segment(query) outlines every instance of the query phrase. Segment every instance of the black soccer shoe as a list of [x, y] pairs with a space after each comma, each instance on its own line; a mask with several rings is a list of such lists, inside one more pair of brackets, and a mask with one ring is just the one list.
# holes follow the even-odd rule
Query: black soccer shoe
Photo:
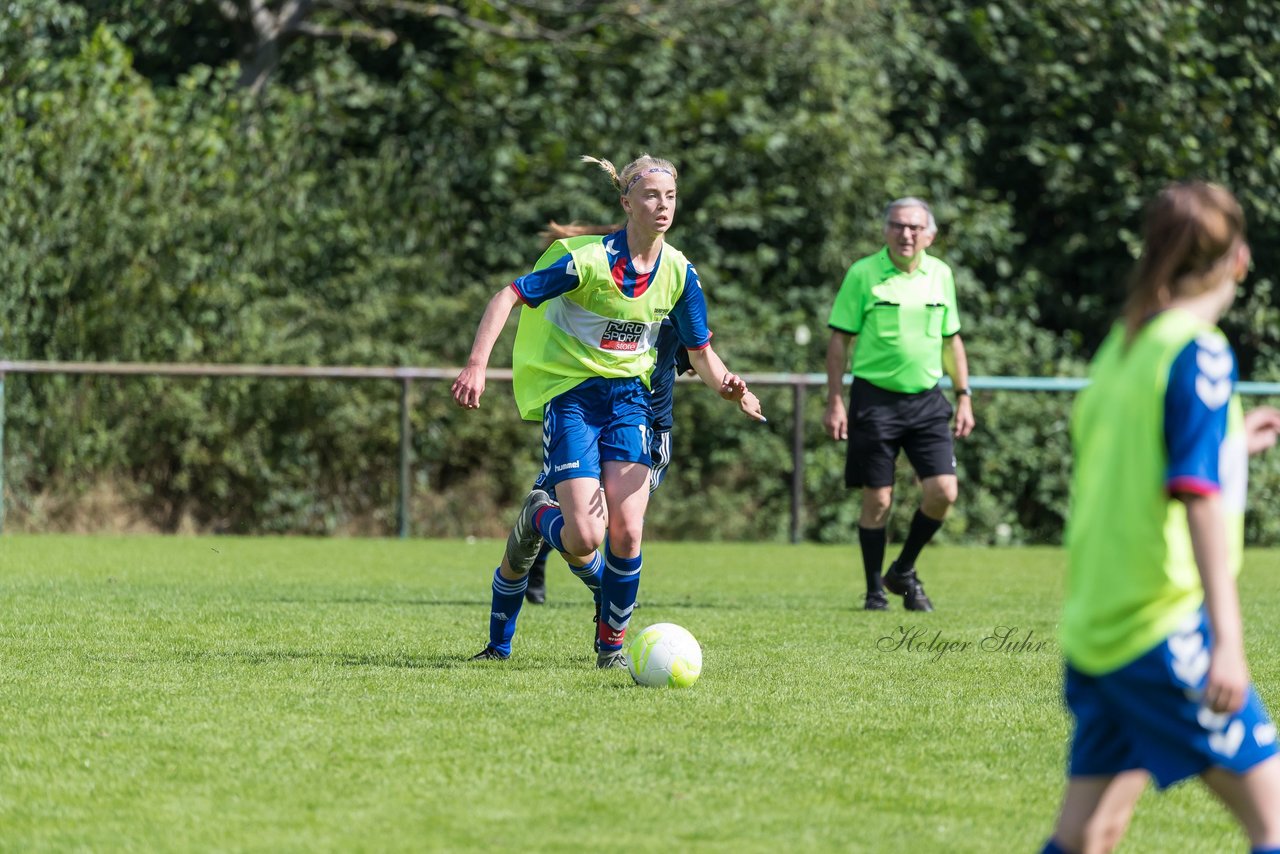
[[471, 661], [487, 661], [491, 660], [498, 661], [509, 659], [509, 654], [503, 654], [495, 648], [487, 645], [484, 650], [470, 658]]
[[546, 600], [546, 562], [535, 562], [530, 569], [525, 597], [530, 604], [544, 604]]
[[878, 590], [866, 592], [863, 610], [868, 611], [885, 611], [889, 610], [888, 600], [883, 591]]
[[926, 594], [914, 568], [899, 572], [896, 560], [883, 577], [884, 586], [892, 593], [903, 596], [905, 610], [927, 612], [934, 611], [931, 601]]

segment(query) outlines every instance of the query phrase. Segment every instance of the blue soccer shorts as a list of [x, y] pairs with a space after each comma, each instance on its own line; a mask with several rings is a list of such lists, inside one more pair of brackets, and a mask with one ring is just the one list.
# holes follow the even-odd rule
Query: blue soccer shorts
[[1211, 635], [1203, 610], [1190, 615], [1165, 641], [1130, 664], [1100, 676], [1090, 676], [1066, 665], [1065, 700], [1076, 720], [1068, 768], [1071, 776], [1107, 776], [1139, 768], [1147, 770], [1162, 789], [1216, 766], [1240, 775], [1277, 753], [1276, 730], [1251, 684], [1244, 707], [1236, 714], [1217, 714], [1199, 702], [1207, 679]]
[[551, 490], [562, 480], [585, 477], [601, 479], [603, 461], [633, 462], [652, 468], [653, 462], [650, 451], [652, 414], [649, 391], [638, 378], [611, 379], [598, 377], [589, 379], [552, 399], [544, 408], [543, 433], [543, 468], [537, 482], [541, 488]]

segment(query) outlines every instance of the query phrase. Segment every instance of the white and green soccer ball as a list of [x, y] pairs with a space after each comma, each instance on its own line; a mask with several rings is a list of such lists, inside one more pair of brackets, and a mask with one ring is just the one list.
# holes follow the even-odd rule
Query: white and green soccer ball
[[702, 654], [700, 646], [692, 634], [680, 626], [670, 623], [653, 624], [632, 636], [627, 648], [627, 658], [629, 670], [636, 683], [646, 686], [690, 687], [699, 678], [702, 667]]

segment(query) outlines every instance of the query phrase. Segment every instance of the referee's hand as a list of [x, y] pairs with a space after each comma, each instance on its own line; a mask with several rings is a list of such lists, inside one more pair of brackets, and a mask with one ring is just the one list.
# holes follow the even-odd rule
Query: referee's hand
[[955, 427], [954, 432], [956, 437], [961, 438], [967, 437], [975, 427], [975, 419], [973, 415], [970, 395], [966, 394], [960, 396], [955, 411]]
[[848, 424], [847, 413], [842, 399], [838, 397], [830, 397], [823, 420], [824, 428], [829, 436], [836, 441], [846, 441], [848, 437]]

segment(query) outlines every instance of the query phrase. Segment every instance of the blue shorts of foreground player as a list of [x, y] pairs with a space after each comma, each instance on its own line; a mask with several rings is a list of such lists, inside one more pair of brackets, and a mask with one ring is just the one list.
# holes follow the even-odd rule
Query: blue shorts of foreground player
[[1216, 766], [1240, 775], [1277, 753], [1276, 730], [1251, 684], [1244, 707], [1234, 715], [1215, 713], [1199, 704], [1208, 673], [1211, 636], [1203, 610], [1195, 613], [1158, 646], [1126, 666], [1101, 676], [1087, 676], [1067, 664], [1065, 683], [1066, 702], [1076, 720], [1068, 771], [1071, 776], [1108, 776], [1139, 768], [1147, 770], [1162, 789]]
[[650, 444], [652, 414], [649, 391], [638, 378], [617, 379], [591, 378], [548, 402], [544, 410], [543, 433], [544, 465], [538, 482], [545, 490], [566, 479], [585, 477], [600, 479], [603, 461], [633, 462], [652, 467]]

